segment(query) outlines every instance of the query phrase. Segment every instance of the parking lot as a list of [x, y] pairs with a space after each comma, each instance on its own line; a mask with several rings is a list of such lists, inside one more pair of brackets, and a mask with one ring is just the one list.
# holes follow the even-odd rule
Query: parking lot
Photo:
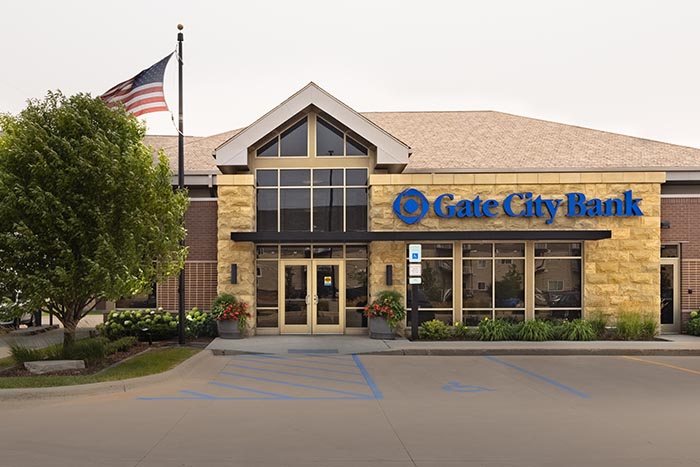
[[213, 466], [217, 465], [364, 466], [447, 466], [468, 465], [585, 466], [596, 465], [673, 466], [700, 465], [697, 442], [700, 413], [700, 357], [547, 356], [449, 357], [425, 356], [289, 355], [208, 356], [185, 377], [129, 392], [34, 402], [0, 402], [5, 437], [4, 465]]

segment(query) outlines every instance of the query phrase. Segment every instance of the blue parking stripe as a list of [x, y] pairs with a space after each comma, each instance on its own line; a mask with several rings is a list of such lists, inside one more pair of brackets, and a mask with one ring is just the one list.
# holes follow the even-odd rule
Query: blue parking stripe
[[591, 396], [560, 383], [553, 380], [544, 376], [540, 375], [508, 362], [501, 360], [491, 356], [485, 356], [485, 358], [497, 363], [501, 364], [521, 372], [527, 375], [541, 380], [547, 383], [564, 390], [572, 393], [582, 398], [590, 398]]
[[290, 399], [292, 397], [281, 394], [264, 391], [257, 390], [228, 384], [219, 382], [209, 382], [209, 384], [228, 388], [233, 389], [251, 392], [264, 395], [270, 396], [274, 399]]
[[353, 354], [352, 357], [355, 362], [360, 370], [367, 384], [371, 390], [373, 394], [375, 399], [383, 399], [383, 396], [381, 392], [378, 388], [359, 358], [356, 354]]
[[226, 366], [234, 367], [253, 370], [280, 374], [299, 377], [316, 379], [330, 381], [345, 383], [350, 384], [363, 385], [364, 387], [365, 382], [356, 381], [333, 378], [320, 376], [310, 375], [306, 375], [297, 373], [287, 372], [279, 370], [274, 370], [252, 367], [243, 365], [227, 364]]
[[237, 377], [267, 382], [309, 389], [321, 391], [337, 393], [364, 398], [371, 398], [371, 396], [365, 394], [339, 390], [307, 385], [259, 377], [245, 375], [241, 374], [222, 371], [221, 374]]
[[[300, 357], [284, 357], [276, 355], [258, 354], [239, 355], [237, 358], [254, 358], [259, 359], [261, 358], [270, 360], [293, 361], [299, 361], [304, 362], [311, 363], [308, 358]], [[340, 363], [321, 361], [313, 361], [314, 364], [326, 365], [335, 366], [356, 368], [356, 365], [348, 363]]]
[[249, 362], [254, 362], [257, 364], [263, 364], [270, 365], [283, 366], [287, 368], [296, 368], [323, 372], [332, 373], [342, 374], [354, 376], [360, 376], [360, 373], [347, 371], [326, 369], [327, 368], [319, 368], [307, 366], [298, 365], [283, 363], [277, 363], [273, 362], [247, 358], [238, 358], [231, 361], [238, 361], [243, 360]]

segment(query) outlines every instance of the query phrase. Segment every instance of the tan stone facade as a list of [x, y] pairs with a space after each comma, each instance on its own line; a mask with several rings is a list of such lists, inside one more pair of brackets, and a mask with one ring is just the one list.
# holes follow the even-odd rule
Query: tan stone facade
[[[660, 186], [665, 180], [665, 174], [653, 172], [631, 173], [452, 174], [422, 174], [372, 175], [370, 179], [370, 231], [409, 231], [428, 230], [451, 231], [476, 230], [610, 230], [613, 238], [584, 242], [583, 316], [599, 312], [612, 315], [622, 311], [658, 313], [659, 306]], [[457, 197], [471, 198], [477, 196], [501, 201], [512, 192], [530, 192], [548, 197], [564, 197], [565, 193], [580, 192], [591, 198], [620, 197], [627, 189], [643, 200], [640, 205], [645, 217], [615, 217], [573, 218], [558, 216], [550, 226], [541, 218], [517, 218], [500, 215], [496, 217], [475, 219], [441, 218], [430, 212], [419, 224], [408, 225], [395, 216], [391, 206], [398, 193], [409, 187], [418, 189], [431, 200], [443, 193], [452, 193]], [[374, 242], [371, 247], [370, 266], [373, 288], [380, 284], [384, 264], [394, 264], [396, 272], [395, 277], [404, 280], [405, 246], [399, 246], [394, 242], [384, 245]], [[403, 287], [404, 283], [397, 283], [396, 288]]]
[[[230, 236], [231, 231], [242, 232], [255, 230], [255, 198], [254, 179], [252, 175], [221, 175], [218, 179], [218, 228], [217, 245], [218, 255], [217, 262], [218, 280], [217, 293], [230, 293], [251, 305], [255, 303], [255, 245], [250, 242], [234, 243]], [[237, 264], [237, 284], [231, 284], [231, 264]], [[248, 326], [253, 328], [255, 320], [248, 320]]]

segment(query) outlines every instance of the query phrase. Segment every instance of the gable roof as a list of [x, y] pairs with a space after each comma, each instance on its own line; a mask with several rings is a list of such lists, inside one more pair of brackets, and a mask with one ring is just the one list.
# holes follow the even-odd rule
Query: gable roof
[[[672, 144], [492, 111], [465, 111], [461, 112], [369, 112], [362, 115], [411, 146], [412, 153], [404, 173], [437, 172], [518, 172], [557, 171], [561, 172], [659, 170], [668, 171], [700, 171], [700, 149]], [[185, 161], [187, 173], [219, 173], [212, 151], [242, 130], [233, 130], [205, 138], [189, 137], [185, 140]], [[177, 136], [147, 136], [144, 141], [157, 149], [163, 147], [170, 161], [172, 170], [177, 173]]]
[[338, 100], [311, 81], [306, 86], [246, 128], [215, 149], [217, 165], [221, 168], [229, 166], [244, 167], [248, 165], [248, 148], [304, 110], [313, 105], [334, 118], [377, 147], [377, 165], [397, 164], [404, 166], [408, 163], [408, 159], [410, 154], [409, 147], [394, 136]]
[[700, 170], [700, 149], [659, 142], [646, 139], [492, 111], [462, 111], [458, 112], [372, 112], [363, 114], [378, 125], [410, 144], [413, 152], [405, 172], [506, 172], [636, 170]]

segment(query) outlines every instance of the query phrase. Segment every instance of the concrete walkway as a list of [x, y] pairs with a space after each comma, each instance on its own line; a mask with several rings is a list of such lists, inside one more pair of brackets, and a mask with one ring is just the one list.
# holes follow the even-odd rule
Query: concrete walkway
[[[59, 325], [59, 329], [55, 329], [50, 331], [34, 335], [19, 335], [11, 333], [4, 334], [0, 334], [0, 358], [4, 358], [10, 355], [10, 346], [16, 343], [27, 348], [41, 348], [56, 344], [63, 341], [63, 330], [57, 320], [53, 322]], [[88, 315], [78, 324], [77, 335], [78, 338], [87, 337], [90, 331], [95, 329], [96, 325], [103, 322], [102, 315]], [[44, 317], [44, 324], [48, 324], [48, 318]]]
[[700, 355], [700, 337], [677, 334], [661, 336], [665, 340], [645, 341], [600, 341], [580, 342], [558, 341], [534, 342], [510, 341], [487, 342], [481, 341], [444, 341], [428, 342], [424, 341], [412, 342], [406, 339], [386, 340], [374, 340], [365, 335], [359, 336], [340, 335], [334, 336], [302, 336], [298, 335], [276, 336], [257, 336], [236, 340], [217, 338], [206, 348], [219, 355], [231, 355], [251, 353], [278, 354], [300, 353], [315, 354], [453, 355], [651, 355]]

